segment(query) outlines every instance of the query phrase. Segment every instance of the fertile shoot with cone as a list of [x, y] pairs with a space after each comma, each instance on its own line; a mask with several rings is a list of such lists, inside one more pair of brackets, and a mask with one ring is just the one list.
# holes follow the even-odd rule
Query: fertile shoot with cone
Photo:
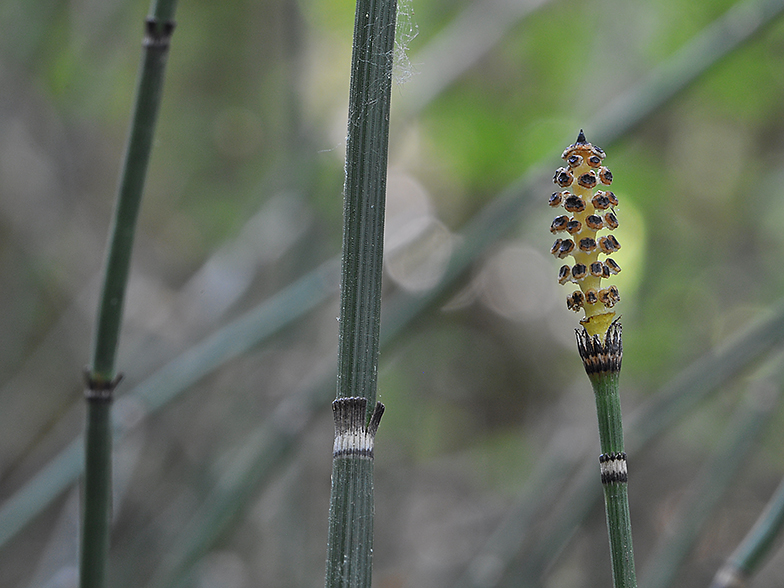
[[561, 284], [574, 283], [580, 288], [567, 297], [567, 307], [577, 312], [584, 308], [585, 315], [581, 322], [589, 335], [605, 335], [616, 314], [612, 309], [620, 299], [619, 289], [614, 285], [602, 286], [602, 280], [607, 280], [621, 271], [620, 265], [609, 256], [619, 250], [621, 245], [613, 234], [619, 223], [615, 210], [618, 200], [614, 193], [606, 188], [612, 184], [612, 172], [602, 163], [606, 155], [602, 149], [587, 142], [582, 129], [575, 143], [569, 146], [561, 155], [567, 166], [557, 168], [553, 178], [554, 182], [561, 190], [553, 193], [548, 201], [552, 208], [563, 208], [567, 214], [559, 214], [553, 221], [549, 230], [558, 236], [551, 249], [551, 253], [560, 259], [573, 258], [574, 265], [565, 264], [560, 268], [558, 279]]

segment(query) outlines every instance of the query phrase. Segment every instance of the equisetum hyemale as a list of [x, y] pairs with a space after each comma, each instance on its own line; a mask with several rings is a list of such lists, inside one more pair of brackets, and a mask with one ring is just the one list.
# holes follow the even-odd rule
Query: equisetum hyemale
[[551, 207], [565, 209], [552, 222], [550, 231], [558, 236], [550, 251], [560, 259], [573, 258], [573, 265], [564, 264], [559, 271], [559, 283], [574, 283], [580, 288], [567, 297], [567, 307], [577, 312], [584, 308], [585, 315], [576, 331], [577, 347], [584, 367], [595, 393], [601, 454], [599, 458], [600, 478], [604, 491], [614, 588], [637, 588], [633, 552], [627, 486], [628, 480], [627, 457], [624, 447], [619, 381], [623, 353], [621, 324], [613, 309], [620, 298], [617, 286], [605, 282], [620, 272], [620, 265], [610, 256], [621, 248], [613, 233], [619, 224], [615, 211], [618, 201], [614, 193], [608, 189], [613, 179], [610, 171], [603, 163], [606, 152], [588, 142], [581, 130], [576, 141], [561, 154], [567, 166], [556, 169], [553, 180], [560, 190], [553, 193], [549, 202]]
[[551, 232], [558, 236], [551, 249], [551, 253], [559, 259], [573, 258], [574, 265], [564, 264], [559, 271], [558, 281], [562, 284], [573, 283], [580, 288], [567, 297], [567, 307], [577, 312], [584, 308], [585, 315], [581, 322], [589, 335], [604, 335], [615, 318], [615, 313], [612, 309], [621, 298], [616, 285], [602, 285], [602, 280], [607, 280], [621, 271], [619, 264], [610, 256], [622, 247], [612, 232], [620, 225], [615, 211], [618, 201], [614, 193], [606, 188], [612, 184], [612, 173], [603, 163], [606, 154], [602, 149], [587, 142], [582, 129], [575, 143], [569, 146], [561, 155], [567, 166], [557, 168], [553, 178], [554, 182], [560, 189], [552, 194], [549, 200], [550, 207], [563, 209], [566, 213], [557, 215], [550, 227]]

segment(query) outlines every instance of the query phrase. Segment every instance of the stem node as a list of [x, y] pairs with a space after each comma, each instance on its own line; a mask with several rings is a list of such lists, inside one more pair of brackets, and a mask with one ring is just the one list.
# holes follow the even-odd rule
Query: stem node
[[589, 378], [596, 375], [606, 373], [620, 373], [623, 352], [622, 345], [622, 328], [619, 318], [612, 322], [606, 333], [603, 342], [599, 335], [589, 335], [585, 328], [576, 329], [576, 334], [578, 350]]
[[124, 377], [124, 373], [118, 373], [115, 377], [108, 379], [90, 369], [89, 367], [85, 367], [84, 371], [85, 389], [85, 398], [89, 401], [111, 402], [113, 399], [113, 393], [117, 386]]

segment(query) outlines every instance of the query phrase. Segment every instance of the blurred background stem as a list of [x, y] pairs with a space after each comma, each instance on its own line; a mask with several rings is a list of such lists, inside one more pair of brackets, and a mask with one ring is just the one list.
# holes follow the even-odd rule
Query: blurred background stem
[[717, 573], [710, 588], [731, 588], [735, 586], [744, 585], [753, 574], [760, 569], [761, 565], [770, 554], [772, 549], [780, 542], [782, 526], [784, 526], [784, 479], [776, 489], [770, 500], [751, 530]]
[[[747, 413], [746, 420], [749, 430], [744, 436], [739, 430], [736, 445], [726, 442], [721, 445], [717, 456], [712, 459], [713, 469], [717, 472], [709, 477], [705, 473], [700, 478], [719, 478], [718, 486], [729, 486], [728, 479], [748, 461], [748, 454], [755, 446], [753, 442], [760, 434], [760, 424], [765, 424], [775, 413], [775, 405], [780, 404], [782, 396], [782, 353], [767, 362], [769, 372], [753, 383], [753, 387], [738, 410]], [[729, 588], [748, 584], [750, 580], [762, 567], [774, 548], [781, 543], [781, 533], [784, 526], [784, 481], [781, 481], [751, 529], [717, 572], [711, 583], [711, 588]], [[709, 487], [707, 492], [699, 488], [693, 494], [695, 503], [703, 501], [706, 494], [708, 500], [725, 488], [721, 487], [718, 492]], [[741, 428], [742, 417], [736, 417], [736, 428]], [[723, 472], [729, 463], [730, 474]], [[728, 436], [733, 435], [734, 429], [729, 429]], [[701, 503], [694, 511], [701, 512]], [[721, 449], [725, 449], [725, 455], [720, 454]], [[684, 512], [692, 505], [685, 505]]]
[[761, 374], [748, 386], [749, 390], [740, 402], [722, 438], [711, 456], [690, 486], [671, 518], [671, 523], [664, 529], [655, 546], [641, 575], [641, 585], [647, 588], [664, 588], [677, 585], [677, 573], [683, 561], [693, 548], [710, 517], [714, 515], [717, 506], [732, 482], [738, 478], [740, 469], [749, 461], [749, 456], [765, 426], [775, 414], [781, 395], [781, 354], [777, 353], [759, 371], [768, 373]]
[[112, 431], [111, 408], [114, 390], [118, 381], [115, 364], [135, 230], [152, 144], [155, 125], [161, 99], [166, 58], [174, 25], [175, 0], [163, 0], [154, 5], [146, 21], [142, 60], [136, 98], [110, 233], [91, 362], [86, 374], [87, 423], [85, 437], [85, 460], [83, 522], [81, 531], [80, 580], [82, 588], [98, 588], [105, 585], [108, 555], [112, 489], [111, 478]]

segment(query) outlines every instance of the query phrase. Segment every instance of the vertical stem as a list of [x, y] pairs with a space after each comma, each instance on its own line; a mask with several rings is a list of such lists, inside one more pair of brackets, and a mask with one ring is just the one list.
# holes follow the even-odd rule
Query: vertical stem
[[357, 0], [349, 98], [345, 192], [337, 398], [333, 404], [335, 435], [325, 584], [327, 588], [371, 588], [373, 536], [373, 441], [384, 407], [376, 401], [383, 251], [383, 239], [392, 65], [394, 49], [396, 0]]
[[[609, 482], [603, 482], [606, 515], [609, 535], [613, 579], [613, 583], [616, 588], [636, 588], [637, 584], [634, 560], [628, 497], [628, 489], [626, 480], [617, 480]], [[623, 459], [625, 463], [625, 453]]]
[[105, 581], [109, 542], [109, 520], [111, 508], [111, 438], [110, 401], [108, 397], [102, 400], [97, 398], [89, 402], [86, 429], [86, 436], [89, 441], [85, 447], [85, 459], [84, 506], [82, 532], [80, 578], [82, 587], [99, 587], [104, 585]]
[[152, 143], [153, 134], [161, 97], [166, 58], [173, 28], [174, 0], [162, 0], [155, 5], [146, 21], [143, 62], [140, 72], [132, 121], [121, 174], [104, 269], [104, 277], [93, 343], [91, 362], [86, 372], [87, 421], [85, 439], [85, 466], [80, 563], [80, 587], [85, 588], [100, 588], [105, 586], [109, 544], [109, 526], [111, 511], [111, 463], [112, 441], [111, 408], [114, 390], [119, 380], [114, 369], [134, 235]]
[[385, 202], [392, 64], [396, 9], [396, 0], [357, 0], [350, 86], [344, 205], [343, 253], [341, 283], [340, 339], [338, 363], [338, 397], [366, 397], [370, 411], [373, 407], [376, 393], [376, 371], [378, 359]]
[[602, 485], [604, 490], [605, 506], [610, 547], [613, 582], [615, 588], [636, 588], [637, 584], [634, 560], [628, 497], [627, 457], [624, 448], [619, 387], [619, 379], [622, 355], [621, 324], [616, 320], [610, 327], [602, 341], [598, 335], [589, 336], [584, 329], [577, 332], [578, 349], [595, 393], [601, 452], [599, 459]]
[[105, 263], [104, 279], [93, 346], [92, 371], [97, 379], [109, 382], [114, 376], [114, 367], [135, 230], [152, 144], [153, 137], [163, 86], [163, 77], [170, 39], [174, 28], [174, 22], [169, 18], [173, 15], [174, 1], [159, 2], [147, 19], [144, 41], [144, 52], [129, 136], [123, 163]]
[[374, 437], [384, 409], [382, 403], [377, 403], [369, 425], [365, 421], [367, 399], [354, 397], [337, 399], [333, 404], [333, 414], [335, 421], [335, 440], [333, 450], [333, 480], [329, 519], [330, 523], [327, 562], [326, 587], [371, 587], [372, 570], [373, 512], [374, 507], [373, 484], [373, 453]]

